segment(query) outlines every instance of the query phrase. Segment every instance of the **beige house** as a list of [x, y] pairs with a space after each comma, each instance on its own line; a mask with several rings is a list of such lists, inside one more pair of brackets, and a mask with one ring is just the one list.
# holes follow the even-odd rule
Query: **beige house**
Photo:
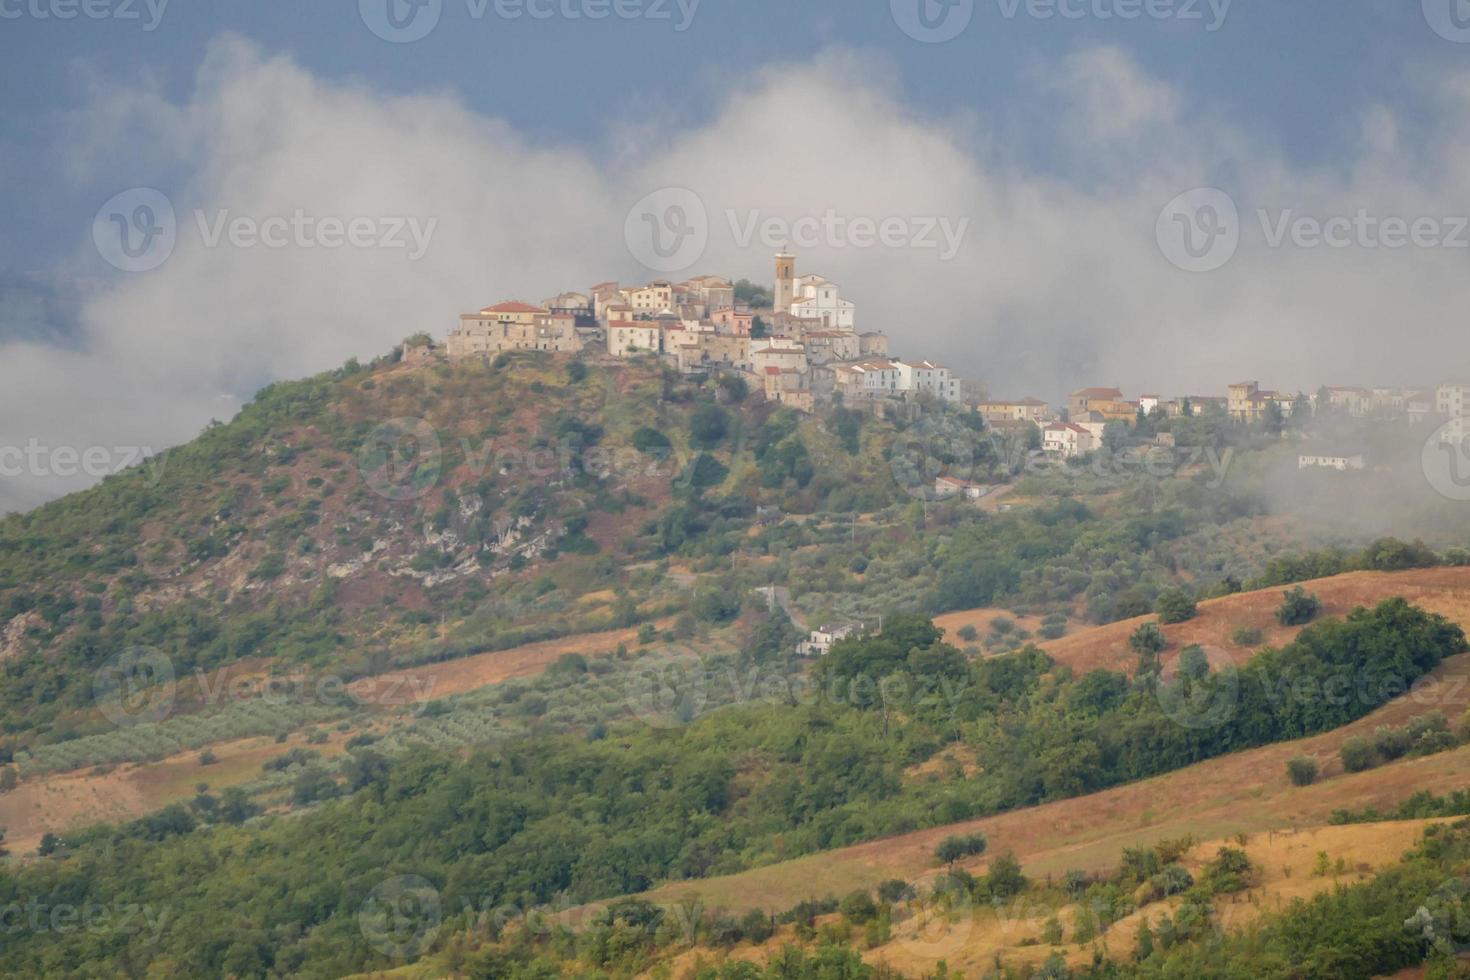
[[446, 349], [449, 356], [453, 358], [518, 350], [542, 350], [539, 329], [549, 317], [547, 309], [516, 301], [511, 301], [482, 309], [479, 313], [462, 315], [456, 328], [447, 338]]
[[1295, 408], [1295, 398], [1275, 391], [1262, 390], [1257, 382], [1251, 381], [1230, 385], [1228, 389], [1227, 410], [1231, 418], [1238, 422], [1254, 422], [1265, 418], [1273, 404], [1280, 410], [1282, 417], [1289, 417]]
[[762, 374], [764, 395], [766, 399], [808, 413], [814, 410], [814, 401], [812, 393], [808, 387], [804, 373], [772, 367], [767, 367]]
[[646, 286], [626, 289], [622, 290], [624, 301], [636, 313], [656, 314], [666, 310], [671, 310], [674, 304], [673, 287], [671, 283], [666, 281], [655, 281]]
[[1022, 421], [1041, 425], [1051, 412], [1047, 403], [1034, 397], [1027, 397], [1017, 400], [984, 402], [976, 404], [976, 409], [987, 422], [993, 423], [1003, 421]]
[[782, 338], [758, 339], [751, 342], [749, 358], [752, 370], [759, 375], [764, 375], [768, 368], [774, 367], [783, 371], [795, 371], [804, 375], [808, 370], [808, 361], [805, 347]]
[[751, 369], [750, 352], [750, 338], [704, 332], [694, 333], [687, 332], [671, 343], [671, 334], [665, 334], [665, 352], [672, 355], [680, 373], [691, 374], [704, 373], [715, 369], [746, 372]]
[[660, 353], [662, 349], [662, 331], [657, 324], [647, 321], [630, 321], [609, 321], [607, 328], [608, 351], [612, 356], [622, 358], [644, 353]]
[[817, 330], [805, 334], [801, 339], [807, 349], [809, 360], [813, 363], [827, 363], [833, 361], [846, 361], [858, 359], [862, 354], [858, 335], [850, 331]]
[[889, 339], [883, 332], [866, 332], [859, 335], [860, 357], [886, 357], [889, 353]]
[[1073, 418], [1084, 415], [1093, 409], [1093, 402], [1117, 402], [1123, 400], [1122, 390], [1115, 388], [1093, 387], [1078, 390], [1072, 393], [1069, 397], [1068, 403], [1069, 415]]

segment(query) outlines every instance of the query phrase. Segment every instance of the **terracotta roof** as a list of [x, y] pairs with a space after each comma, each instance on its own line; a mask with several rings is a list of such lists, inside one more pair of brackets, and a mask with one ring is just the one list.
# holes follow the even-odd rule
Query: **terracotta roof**
[[1073, 393], [1073, 397], [1085, 397], [1091, 399], [1122, 399], [1122, 393], [1120, 389], [1114, 388], [1108, 388], [1093, 387], [1082, 389]]
[[543, 313], [547, 312], [544, 308], [533, 306], [517, 300], [514, 300], [486, 308], [481, 312], [498, 313]]

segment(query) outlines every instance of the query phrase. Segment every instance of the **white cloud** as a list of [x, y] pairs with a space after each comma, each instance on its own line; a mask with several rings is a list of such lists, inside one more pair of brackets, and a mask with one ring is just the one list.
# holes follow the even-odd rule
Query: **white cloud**
[[[697, 270], [768, 279], [771, 262], [764, 246], [739, 247], [724, 215], [887, 217], [969, 219], [959, 255], [944, 263], [934, 250], [824, 247], [803, 251], [800, 267], [831, 275], [859, 305], [861, 329], [886, 329], [900, 353], [941, 357], [1001, 394], [1055, 394], [1084, 382], [1200, 394], [1244, 375], [1287, 388], [1343, 383], [1432, 381], [1470, 353], [1462, 312], [1470, 306], [1465, 250], [1266, 249], [1253, 211], [1259, 207], [1314, 214], [1447, 215], [1466, 210], [1470, 125], [1463, 79], [1443, 79], [1428, 96], [1430, 122], [1411, 139], [1387, 107], [1365, 107], [1363, 156], [1329, 172], [1296, 168], [1241, 127], [1196, 111], [1114, 48], [1087, 50], [1058, 63], [1037, 95], [1035, 115], [1070, 151], [1048, 175], [1020, 169], [974, 120], [934, 116], [870, 55], [834, 50], [807, 64], [772, 65], [737, 83], [715, 118], [689, 126], [640, 115], [637, 128], [610, 127], [602, 147], [539, 145], [446, 94], [388, 95], [364, 85], [328, 82], [235, 38], [213, 45], [188, 101], [171, 104], [147, 85], [96, 84], [70, 148], [83, 167], [136, 175], [139, 161], [185, 178], [173, 197], [182, 225], [175, 254], [157, 271], [118, 278], [84, 307], [85, 348], [74, 353], [12, 343], [0, 347], [0, 444], [165, 445], [190, 438], [212, 417], [224, 417], [259, 384], [374, 355], [420, 328], [442, 336], [460, 311], [512, 296], [532, 301], [605, 279], [645, 275], [623, 245], [624, 218], [631, 203], [665, 184], [695, 189], [711, 212], [711, 245]], [[411, 217], [438, 222], [425, 259], [409, 263], [402, 251], [204, 247], [192, 211], [263, 219], [275, 215]], [[1164, 260], [1153, 237], [1159, 209], [1184, 189], [1219, 183], [1238, 198], [1246, 235], [1235, 261], [1212, 275], [1186, 274]], [[0, 478], [0, 510], [74, 488], [75, 481]]]

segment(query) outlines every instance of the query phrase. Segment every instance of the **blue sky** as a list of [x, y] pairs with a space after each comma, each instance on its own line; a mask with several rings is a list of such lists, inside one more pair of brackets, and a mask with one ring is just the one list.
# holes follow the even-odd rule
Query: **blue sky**
[[[392, 44], [385, 0], [187, 4], [146, 0], [0, 0], [0, 164], [7, 220], [0, 231], [0, 444], [161, 448], [188, 439], [212, 418], [227, 418], [262, 384], [377, 355], [418, 329], [443, 336], [461, 312], [513, 297], [533, 301], [609, 278], [630, 282], [664, 273], [629, 236], [645, 200], [693, 199], [708, 232], [686, 269], [767, 280], [778, 242], [740, 230], [835, 215], [876, 225], [895, 219], [912, 234], [882, 248], [831, 235], [800, 249], [800, 270], [830, 275], [859, 306], [859, 329], [884, 329], [899, 356], [939, 358], [1000, 396], [1058, 395], [1092, 383], [1171, 395], [1209, 393], [1245, 376], [1291, 391], [1331, 384], [1430, 385], [1470, 361], [1470, 275], [1470, 0], [945, 0], [700, 0], [420, 0], [435, 18], [399, 21], [427, 36]], [[420, 230], [422, 250], [389, 249], [387, 234], [344, 250], [294, 239], [283, 249], [218, 234], [236, 218], [255, 226], [295, 215]], [[177, 234], [148, 267], [133, 267], [99, 239], [98, 224], [136, 211], [139, 193], [174, 210]], [[48, 476], [21, 488], [0, 471], [0, 513], [76, 487]], [[1383, 247], [1382, 222], [1428, 228], [1410, 247]], [[952, 232], [954, 249], [924, 249], [918, 229], [937, 225]], [[613, 6], [634, 15], [591, 20], [561, 14]], [[947, 40], [924, 43], [920, 3]], [[1356, 227], [1345, 243], [1323, 244], [1322, 228]], [[499, 16], [532, 5], [552, 17]]]

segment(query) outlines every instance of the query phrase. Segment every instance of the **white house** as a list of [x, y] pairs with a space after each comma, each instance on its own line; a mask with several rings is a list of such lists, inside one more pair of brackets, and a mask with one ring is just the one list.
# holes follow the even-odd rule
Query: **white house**
[[797, 645], [797, 654], [804, 656], [819, 656], [826, 655], [834, 643], [863, 631], [863, 623], [846, 623], [844, 624], [824, 625], [810, 632], [809, 639]]
[[821, 321], [826, 329], [846, 330], [851, 331], [855, 329], [855, 304], [840, 297], [840, 286], [818, 275], [807, 275], [796, 278], [793, 283], [794, 299], [788, 310], [792, 315], [801, 318]]
[[1365, 468], [1365, 459], [1362, 454], [1344, 455], [1308, 455], [1304, 454], [1299, 456], [1299, 471], [1314, 468], [1325, 468], [1339, 471], [1360, 470]]
[[984, 485], [948, 476], [940, 476], [936, 478], [934, 488], [936, 497], [943, 499], [960, 496], [967, 500], [979, 500], [988, 493], [989, 487]]
[[881, 360], [869, 360], [856, 363], [836, 365], [833, 369], [835, 387], [847, 397], [877, 396], [899, 392], [900, 376], [898, 367], [892, 362]]
[[917, 393], [928, 393], [948, 402], [956, 403], [961, 399], [960, 379], [953, 377], [948, 368], [930, 361], [894, 361], [899, 373], [899, 390]]
[[1095, 441], [1092, 433], [1082, 426], [1074, 423], [1056, 423], [1045, 427], [1043, 431], [1043, 450], [1048, 453], [1066, 459], [1074, 458], [1092, 451], [1095, 447]]

